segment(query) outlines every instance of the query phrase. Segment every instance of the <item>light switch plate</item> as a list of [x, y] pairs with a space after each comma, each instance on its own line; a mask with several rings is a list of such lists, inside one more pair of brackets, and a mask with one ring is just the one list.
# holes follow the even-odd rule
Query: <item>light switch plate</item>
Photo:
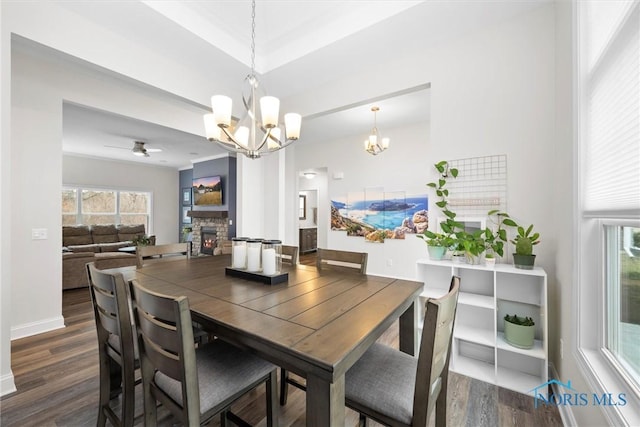
[[48, 230], [45, 228], [35, 228], [33, 229], [32, 230], [32, 240], [44, 240], [48, 238]]

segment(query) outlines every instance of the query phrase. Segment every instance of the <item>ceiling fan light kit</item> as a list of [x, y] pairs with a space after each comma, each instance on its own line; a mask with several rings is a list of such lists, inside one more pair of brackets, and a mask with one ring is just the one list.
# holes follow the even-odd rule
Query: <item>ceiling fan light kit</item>
[[[252, 0], [251, 65], [251, 71], [245, 80], [246, 87], [242, 97], [245, 114], [237, 123], [232, 124], [232, 98], [222, 95], [215, 95], [211, 97], [212, 113], [204, 114], [204, 123], [206, 136], [209, 141], [215, 142], [228, 151], [242, 154], [251, 159], [255, 159], [267, 154], [284, 148], [300, 138], [301, 115], [296, 113], [288, 113], [284, 115], [284, 126], [280, 127], [278, 122], [280, 102], [278, 98], [264, 95], [255, 73], [255, 0]], [[258, 95], [260, 107], [261, 122], [258, 121], [257, 111]]]

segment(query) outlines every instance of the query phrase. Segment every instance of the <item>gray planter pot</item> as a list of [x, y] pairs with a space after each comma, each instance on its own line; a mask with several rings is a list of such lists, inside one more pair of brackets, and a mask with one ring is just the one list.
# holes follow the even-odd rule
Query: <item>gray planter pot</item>
[[514, 261], [514, 265], [516, 268], [529, 270], [533, 269], [534, 264], [536, 255], [529, 255], [513, 254]]
[[523, 349], [531, 349], [534, 343], [535, 329], [535, 325], [531, 326], [524, 326], [515, 324], [504, 320], [504, 330], [505, 340], [512, 346]]

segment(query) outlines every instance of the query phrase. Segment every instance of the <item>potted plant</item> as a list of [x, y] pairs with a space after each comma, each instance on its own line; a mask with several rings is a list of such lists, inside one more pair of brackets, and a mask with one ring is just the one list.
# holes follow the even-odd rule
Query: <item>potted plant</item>
[[433, 188], [439, 200], [435, 203], [441, 210], [445, 217], [445, 221], [440, 224], [443, 233], [439, 233], [427, 230], [417, 236], [427, 243], [430, 258], [438, 260], [443, 258], [447, 250], [456, 246], [457, 238], [455, 235], [456, 229], [462, 225], [455, 221], [456, 214], [448, 209], [448, 198], [449, 192], [446, 187], [448, 178], [453, 176], [454, 180], [458, 175], [458, 169], [454, 168], [449, 168], [448, 162], [444, 161], [440, 161], [434, 165], [440, 176], [437, 182], [430, 182], [426, 186]]
[[504, 226], [517, 226], [517, 224], [511, 219], [507, 213], [496, 210], [492, 210], [487, 213], [489, 220], [493, 223], [493, 227], [491, 226], [486, 227], [483, 231], [483, 235], [485, 244], [485, 263], [489, 266], [494, 266], [496, 262], [496, 256], [504, 257], [504, 244], [508, 241], [507, 236], [507, 232]]
[[146, 246], [151, 245], [151, 240], [149, 236], [145, 235], [140, 235], [133, 239], [132, 242], [133, 246]]
[[535, 332], [535, 323], [531, 317], [520, 317], [516, 315], [511, 316], [507, 314], [504, 318], [504, 334], [506, 342], [515, 347], [525, 349], [533, 348]]
[[533, 225], [531, 225], [526, 229], [521, 226], [517, 226], [517, 234], [511, 242], [515, 245], [514, 264], [516, 268], [525, 269], [533, 269], [536, 255], [533, 252], [533, 246], [538, 244], [540, 242], [539, 237], [540, 237], [539, 233], [533, 231]]
[[439, 260], [443, 259], [446, 252], [449, 247], [452, 246], [454, 240], [450, 236], [440, 233], [436, 233], [429, 230], [425, 230], [422, 234], [418, 234], [417, 237], [423, 239], [428, 246], [428, 251], [430, 259], [435, 260]]
[[193, 226], [191, 225], [184, 225], [182, 228], [182, 232], [183, 242], [190, 242], [192, 239]]
[[480, 261], [480, 256], [485, 250], [484, 230], [478, 230], [471, 233], [464, 230], [455, 231], [456, 242], [459, 255], [464, 256], [464, 262], [471, 264], [478, 264]]

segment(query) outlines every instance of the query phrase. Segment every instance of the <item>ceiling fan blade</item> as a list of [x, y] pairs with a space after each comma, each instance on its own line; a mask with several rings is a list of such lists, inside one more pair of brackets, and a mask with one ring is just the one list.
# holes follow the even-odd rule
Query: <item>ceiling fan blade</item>
[[145, 147], [146, 151], [149, 152], [161, 152], [164, 150], [157, 148], [151, 148]]
[[104, 147], [108, 148], [112, 148], [121, 149], [129, 150], [132, 148], [128, 147], [113, 146], [109, 145], [104, 145]]

